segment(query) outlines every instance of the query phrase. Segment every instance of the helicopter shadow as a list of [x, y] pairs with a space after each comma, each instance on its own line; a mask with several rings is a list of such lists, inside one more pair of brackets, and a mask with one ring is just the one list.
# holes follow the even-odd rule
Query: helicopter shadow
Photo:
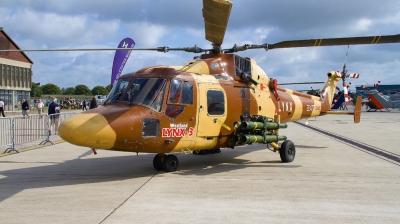
[[[11, 169], [0, 171], [0, 186], [2, 186], [0, 192], [0, 202], [22, 191], [27, 189], [44, 188], [62, 186], [85, 184], [118, 181], [136, 178], [149, 177], [153, 176], [157, 173], [151, 165], [153, 155], [144, 155], [138, 156], [131, 154], [124, 156], [88, 158], [94, 152], [85, 149], [84, 153], [74, 159], [58, 162], [47, 161], [44, 159], [40, 161], [31, 162], [9, 161], [0, 161], [0, 164], [6, 164], [13, 168], [13, 164], [34, 164], [34, 167]], [[52, 148], [55, 152], [58, 149]], [[99, 149], [98, 153], [102, 153]]]
[[296, 145], [296, 148], [312, 149], [327, 149], [327, 147], [312, 146], [308, 145]]
[[[250, 146], [241, 147], [233, 149], [222, 149], [220, 153], [213, 154], [199, 155], [179, 156], [180, 162], [180, 166], [179, 170], [173, 173], [179, 175], [196, 175], [203, 176], [210, 175], [218, 173], [229, 172], [236, 170], [250, 168], [286, 168], [295, 168], [302, 167], [299, 165], [294, 165], [286, 163], [282, 163], [281, 160], [267, 160], [271, 156], [266, 154], [266, 157], [260, 161], [255, 161], [248, 159], [241, 158], [244, 155], [253, 152], [264, 150], [266, 150], [263, 145], [248, 145]], [[279, 154], [275, 155], [279, 158]]]
[[[44, 188], [62, 186], [109, 182], [140, 178], [150, 178], [156, 175], [160, 176], [167, 175], [194, 175], [203, 176], [243, 169], [250, 167], [269, 168], [297, 168], [301, 166], [297, 165], [284, 164], [280, 160], [268, 161], [268, 158], [262, 161], [256, 162], [246, 159], [240, 158], [245, 154], [266, 149], [259, 147], [249, 146], [232, 149], [223, 149], [222, 153], [202, 155], [178, 155], [180, 162], [180, 166], [176, 172], [170, 173], [163, 171], [156, 171], [152, 165], [154, 154], [135, 154], [124, 152], [117, 152], [126, 154], [124, 155], [105, 157], [96, 157], [91, 150], [81, 149], [85, 151], [75, 158], [61, 162], [55, 162], [43, 160], [34, 162], [8, 161], [0, 161], [0, 164], [10, 164], [10, 168], [14, 164], [35, 164], [34, 167], [11, 169], [0, 171], [0, 176], [4, 176], [0, 180], [0, 184], [2, 188], [0, 192], [0, 202], [18, 193], [27, 189]], [[52, 153], [56, 153], [57, 148], [51, 147]], [[107, 150], [98, 150], [99, 154]]]

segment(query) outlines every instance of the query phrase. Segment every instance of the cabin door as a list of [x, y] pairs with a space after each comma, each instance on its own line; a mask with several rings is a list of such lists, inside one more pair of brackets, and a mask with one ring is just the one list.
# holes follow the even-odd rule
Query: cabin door
[[197, 136], [202, 137], [214, 137], [219, 136], [222, 128], [224, 128], [224, 123], [226, 119], [227, 115], [227, 103], [226, 94], [224, 90], [220, 85], [206, 84], [198, 84], [199, 93], [198, 116], [198, 123]]

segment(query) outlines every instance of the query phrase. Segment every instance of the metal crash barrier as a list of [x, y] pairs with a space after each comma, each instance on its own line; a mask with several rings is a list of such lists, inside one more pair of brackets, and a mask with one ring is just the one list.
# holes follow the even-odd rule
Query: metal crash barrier
[[58, 135], [58, 127], [63, 121], [77, 113], [66, 113], [47, 115], [32, 115], [28, 117], [0, 118], [0, 126], [1, 134], [0, 139], [1, 147], [6, 146], [10, 146], [3, 152], [5, 153], [13, 151], [19, 152], [15, 145], [17, 145], [42, 139], [44, 140], [38, 144], [40, 145], [44, 145], [48, 143], [54, 144], [55, 143], [49, 139], [53, 135]]
[[0, 136], [0, 147], [12, 146], [12, 119], [10, 118], [0, 118], [0, 131], [1, 129]]

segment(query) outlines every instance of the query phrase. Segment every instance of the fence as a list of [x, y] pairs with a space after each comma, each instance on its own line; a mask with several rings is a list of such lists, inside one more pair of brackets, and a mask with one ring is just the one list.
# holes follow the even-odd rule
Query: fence
[[12, 144], [12, 119], [10, 118], [0, 118], [0, 131], [1, 129], [0, 136], [0, 147], [9, 146], [13, 145]]
[[50, 140], [50, 136], [53, 134], [57, 135], [58, 126], [65, 120], [72, 116], [76, 114], [72, 112], [70, 113], [66, 113], [47, 115], [32, 115], [28, 117], [0, 118], [0, 147], [9, 147], [3, 152], [5, 153], [13, 151], [20, 152], [15, 146], [21, 144], [43, 139], [43, 141], [38, 145], [43, 145], [48, 143], [55, 144]]

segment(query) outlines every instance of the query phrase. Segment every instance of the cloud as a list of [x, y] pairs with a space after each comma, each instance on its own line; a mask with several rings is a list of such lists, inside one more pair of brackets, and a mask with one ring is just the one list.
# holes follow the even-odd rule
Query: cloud
[[35, 44], [44, 47], [58, 47], [67, 46], [71, 44], [77, 45], [94, 43], [103, 39], [103, 38], [113, 34], [119, 29], [119, 21], [115, 20], [109, 21], [101, 21], [95, 20], [87, 15], [71, 16], [59, 15], [52, 13], [40, 13], [27, 9], [16, 10], [16, 11], [6, 18], [7, 27], [5, 27], [6, 30], [18, 34], [15, 38], [22, 42], [26, 40], [37, 40]]
[[159, 40], [169, 33], [168, 29], [167, 28], [160, 25], [147, 23], [148, 22], [141, 22], [139, 23], [132, 23], [125, 25], [126, 29], [129, 30], [130, 35], [140, 47], [152, 47], [156, 46], [159, 42]]

